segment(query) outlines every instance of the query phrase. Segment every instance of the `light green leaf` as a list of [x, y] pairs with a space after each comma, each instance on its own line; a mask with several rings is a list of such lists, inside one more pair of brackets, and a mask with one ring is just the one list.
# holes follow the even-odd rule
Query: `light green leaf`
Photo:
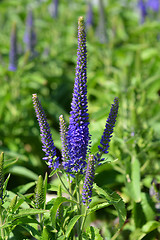
[[148, 222], [142, 227], [142, 231], [146, 233], [148, 233], [156, 229], [160, 228], [160, 222], [154, 221], [150, 221]]
[[141, 197], [140, 180], [140, 164], [138, 159], [133, 157], [133, 158], [131, 162], [129, 161], [127, 166], [126, 175], [126, 186], [130, 196], [135, 202], [139, 202], [141, 201]]
[[15, 164], [18, 160], [18, 158], [14, 160], [13, 159], [9, 160], [5, 160], [4, 165], [4, 169], [8, 168]]
[[31, 183], [26, 183], [28, 184], [18, 186], [15, 190], [15, 192], [18, 192], [22, 194], [26, 193], [29, 189], [35, 185], [35, 182], [29, 182]]
[[83, 215], [77, 215], [73, 217], [70, 221], [67, 227], [67, 230], [65, 236], [68, 237], [69, 237], [70, 234], [73, 228], [76, 223], [82, 216]]
[[33, 180], [37, 180], [38, 176], [37, 174], [36, 174], [32, 171], [22, 166], [14, 166], [10, 169], [10, 173], [25, 177]]
[[103, 240], [103, 239], [99, 232], [100, 230], [99, 229], [92, 226], [88, 227], [86, 230], [86, 234], [84, 234], [84, 236], [87, 235], [84, 239], [91, 240]]
[[154, 204], [151, 199], [150, 200], [149, 194], [145, 193], [142, 193], [141, 195], [142, 201], [141, 199], [141, 204], [145, 217], [147, 221], [154, 220], [155, 217]]
[[18, 211], [18, 213], [13, 215], [12, 218], [13, 219], [20, 218], [26, 216], [39, 214], [43, 214], [48, 212], [48, 210], [34, 209], [22, 209]]
[[55, 201], [53, 206], [50, 212], [51, 216], [51, 219], [53, 227], [55, 227], [56, 223], [56, 217], [57, 211], [61, 204], [65, 202], [71, 202], [76, 204], [76, 202], [72, 200], [70, 200], [64, 197], [58, 197]]
[[95, 184], [94, 183], [93, 187], [98, 194], [100, 196], [101, 196], [105, 197], [106, 201], [107, 199], [110, 206], [112, 204], [116, 209], [118, 213], [119, 219], [119, 227], [121, 228], [123, 225], [125, 221], [126, 217], [126, 212], [125, 205], [122, 199], [116, 192], [112, 192], [110, 189], [106, 188], [103, 189], [99, 187]]
[[111, 203], [105, 202], [103, 203], [99, 203], [97, 204], [93, 207], [89, 209], [88, 215], [96, 211], [109, 206], [111, 205]]
[[7, 186], [10, 176], [10, 174], [9, 174], [6, 179], [3, 186], [3, 192], [5, 193]]

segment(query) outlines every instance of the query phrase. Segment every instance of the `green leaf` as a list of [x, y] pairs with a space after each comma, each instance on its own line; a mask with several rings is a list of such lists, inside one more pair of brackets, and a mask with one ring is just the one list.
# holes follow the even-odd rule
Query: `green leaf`
[[51, 177], [58, 172], [58, 169], [54, 170], [53, 169], [49, 176], [50, 177]]
[[15, 213], [12, 217], [12, 219], [21, 218], [21, 217], [33, 215], [47, 213], [48, 211], [49, 210], [34, 209], [20, 209], [16, 215]]
[[76, 204], [76, 202], [72, 200], [70, 200], [64, 197], [58, 197], [55, 201], [53, 206], [50, 212], [51, 216], [51, 219], [53, 227], [55, 227], [56, 223], [56, 217], [57, 211], [61, 204], [65, 202], [71, 202]]
[[77, 215], [73, 217], [70, 221], [67, 227], [67, 230], [65, 236], [68, 237], [69, 237], [70, 234], [72, 230], [76, 223], [83, 215]]
[[141, 197], [140, 180], [140, 164], [138, 159], [133, 157], [131, 162], [130, 159], [127, 164], [126, 175], [126, 186], [130, 196], [135, 202], [139, 202], [141, 201]]
[[13, 190], [16, 192], [18, 192], [22, 194], [26, 193], [29, 189], [35, 185], [35, 182], [31, 182], [23, 185], [18, 186], [16, 189]]
[[158, 57], [157, 49], [155, 48], [146, 48], [142, 51], [141, 56], [142, 60], [148, 60], [156, 57], [157, 55]]
[[20, 200], [19, 198], [13, 210], [14, 212], [22, 205], [23, 208], [27, 208], [28, 207], [29, 209], [29, 205], [27, 204], [31, 204], [30, 196], [31, 198], [33, 195], [34, 194], [29, 194], [23, 195], [19, 193], [17, 194], [20, 196]]
[[120, 229], [123, 225], [126, 219], [126, 210], [125, 205], [122, 199], [115, 191], [113, 194], [116, 198], [117, 195], [117, 197], [119, 196], [119, 201], [117, 202], [113, 202], [113, 204], [116, 209], [118, 213], [119, 221], [119, 227]]
[[146, 221], [144, 213], [142, 207], [141, 203], [137, 202], [139, 203], [134, 202], [133, 205], [133, 215], [134, 223], [136, 228], [141, 228]]
[[82, 235], [86, 238], [83, 239], [92, 240], [103, 240], [103, 239], [99, 232], [100, 230], [99, 229], [92, 226], [91, 226], [86, 229], [86, 233], [85, 233]]
[[10, 176], [10, 174], [9, 174], [6, 179], [4, 183], [3, 188], [4, 193], [5, 193], [7, 186]]
[[155, 217], [154, 204], [151, 199], [149, 195], [150, 194], [144, 193], [142, 193], [141, 195], [142, 201], [141, 199], [141, 204], [145, 217], [147, 221], [154, 220]]
[[8, 168], [15, 164], [18, 160], [18, 158], [14, 160], [13, 159], [7, 160], [5, 160], [4, 165], [4, 169]]
[[99, 196], [101, 196], [105, 197], [108, 201], [108, 203], [113, 205], [117, 211], [118, 212], [119, 222], [119, 227], [121, 228], [123, 225], [125, 221], [126, 217], [126, 212], [125, 205], [121, 197], [116, 192], [112, 192], [110, 189], [106, 188], [103, 189], [99, 187], [95, 184], [94, 183], [93, 187]]
[[104, 198], [105, 196], [105, 200], [106, 198], [109, 202], [118, 201], [119, 201], [119, 197], [117, 200], [117, 198], [115, 199], [112, 197], [110, 192], [112, 191], [108, 192], [106, 188], [105, 190], [100, 187], [95, 184], [97, 183], [94, 183], [93, 186], [93, 188], [99, 196]]
[[38, 176], [37, 174], [36, 174], [32, 171], [22, 166], [14, 166], [10, 169], [10, 173], [25, 177], [33, 180], [37, 180]]
[[142, 238], [146, 236], [146, 234], [141, 231], [143, 230], [139, 228], [135, 229], [130, 235], [130, 240], [139, 240], [144, 239]]
[[102, 202], [104, 203], [99, 203], [93, 207], [89, 209], [88, 215], [96, 211], [106, 207], [110, 206], [111, 204], [107, 202]]
[[57, 240], [65, 240], [67, 238], [64, 236], [60, 236], [62, 237], [57, 238]]
[[142, 231], [146, 233], [148, 233], [156, 229], [160, 228], [160, 222], [154, 221], [150, 221], [148, 222], [142, 227]]
[[[40, 231], [37, 230], [38, 227], [37, 224], [33, 223], [22, 225], [23, 223], [22, 224], [20, 223], [19, 227], [24, 229], [32, 236], [37, 239], [40, 239]], [[19, 236], [20, 229], [17, 228], [17, 225], [16, 228], [14, 230], [14, 235], [16, 230], [17, 233], [15, 237], [17, 240], [17, 236]], [[20, 239], [22, 239], [24, 237], [23, 234], [24, 231], [22, 230], [21, 229], [22, 235]]]
[[43, 230], [41, 240], [52, 240], [51, 235], [49, 231], [46, 227], [45, 225], [43, 228]]

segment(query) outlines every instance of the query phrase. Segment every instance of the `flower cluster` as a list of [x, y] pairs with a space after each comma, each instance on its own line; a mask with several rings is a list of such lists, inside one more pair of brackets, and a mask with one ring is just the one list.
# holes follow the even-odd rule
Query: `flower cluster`
[[9, 65], [8, 70], [11, 71], [16, 71], [17, 69], [17, 33], [16, 24], [13, 24], [12, 30], [11, 33], [10, 47], [9, 60]]
[[[85, 178], [83, 188], [83, 204], [89, 204], [92, 193], [93, 182], [95, 167], [100, 161], [102, 161], [101, 157], [103, 153], [108, 153], [109, 143], [112, 136], [113, 130], [118, 112], [119, 102], [118, 98], [115, 98], [110, 111], [100, 143], [98, 147], [99, 152], [94, 156], [93, 154], [89, 154], [90, 150], [90, 146], [91, 136], [89, 133], [89, 116], [88, 111], [87, 88], [87, 60], [86, 39], [85, 26], [83, 17], [80, 17], [78, 21], [78, 40], [77, 61], [76, 74], [72, 99], [70, 116], [69, 120], [69, 124], [68, 129], [62, 115], [59, 117], [60, 127], [60, 132], [62, 144], [62, 165], [63, 169], [73, 177], [77, 174], [80, 173], [85, 175]], [[49, 167], [56, 169], [59, 167], [59, 158], [54, 159], [56, 156], [56, 152], [50, 131], [48, 123], [41, 105], [36, 94], [33, 94], [33, 102], [40, 128], [43, 147], [43, 151], [46, 153], [46, 157], [43, 159], [48, 161]]]
[[82, 200], [84, 204], [88, 205], [88, 204], [91, 200], [92, 193], [93, 183], [95, 172], [95, 162], [94, 155], [89, 155], [88, 163], [87, 164], [87, 168], [85, 173], [85, 177], [83, 187], [82, 196]]
[[60, 158], [56, 157], [56, 148], [55, 148], [51, 133], [49, 125], [46, 118], [45, 113], [37, 96], [37, 94], [33, 94], [33, 97], [32, 97], [35, 110], [38, 122], [39, 122], [40, 130], [41, 134], [41, 138], [42, 144], [43, 144], [42, 149], [45, 153], [46, 156], [42, 159], [48, 161], [48, 164], [49, 168], [53, 168], [57, 169], [59, 166], [59, 159]]

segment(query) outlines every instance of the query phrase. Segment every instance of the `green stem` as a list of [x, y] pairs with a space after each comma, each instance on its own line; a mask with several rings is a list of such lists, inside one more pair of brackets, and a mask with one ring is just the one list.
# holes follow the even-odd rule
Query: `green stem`
[[84, 226], [87, 215], [87, 210], [88, 212], [87, 206], [85, 206], [85, 210], [84, 215], [82, 222], [80, 232], [80, 234], [81, 236]]
[[37, 214], [39, 215], [39, 219], [41, 230], [43, 230], [43, 226], [42, 221], [43, 217], [42, 219], [42, 214]]
[[118, 236], [120, 234], [120, 230], [118, 230], [111, 239], [111, 240], [115, 240]]
[[[4, 225], [3, 224], [2, 213], [2, 207], [0, 205], [0, 226]], [[1, 236], [3, 240], [4, 238], [4, 230], [5, 229], [1, 228]]]
[[74, 198], [66, 186], [61, 178], [59, 173], [57, 171], [57, 175], [64, 188], [65, 188], [68, 194], [70, 195], [71, 199], [72, 199], [76, 200]]
[[[78, 204], [77, 211], [78, 209], [78, 214], [81, 215], [81, 201], [80, 188], [78, 180], [78, 176], [76, 176], [76, 183], [77, 197]], [[79, 238], [79, 240], [81, 240], [82, 239], [80, 227], [81, 225], [81, 217], [78, 221], [77, 226], [77, 230]]]

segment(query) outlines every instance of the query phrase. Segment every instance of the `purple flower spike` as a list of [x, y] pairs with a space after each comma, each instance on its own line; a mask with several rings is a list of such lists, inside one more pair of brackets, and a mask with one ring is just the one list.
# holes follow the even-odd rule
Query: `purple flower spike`
[[67, 132], [67, 128], [63, 118], [63, 116], [62, 114], [59, 118], [60, 126], [60, 133], [62, 145], [62, 158], [64, 167], [65, 167], [65, 163], [69, 161], [68, 149], [68, 145]]
[[88, 105], [87, 98], [87, 76], [86, 69], [87, 61], [86, 38], [84, 19], [83, 17], [79, 17], [78, 24], [78, 41], [77, 60], [76, 75], [72, 100], [71, 107], [69, 127], [68, 133], [68, 137], [69, 151], [70, 161], [66, 165], [66, 171], [71, 172], [82, 172], [86, 165], [86, 157], [88, 150], [88, 146], [90, 138], [88, 125], [89, 125]]
[[49, 10], [52, 18], [57, 18], [58, 16], [58, 4], [59, 0], [52, 0], [52, 3], [50, 5]]
[[10, 47], [9, 61], [9, 65], [8, 70], [11, 71], [16, 71], [17, 69], [17, 33], [16, 24], [14, 24], [12, 28], [11, 36]]
[[113, 129], [115, 125], [118, 112], [119, 104], [119, 99], [117, 98], [115, 98], [111, 108], [110, 111], [108, 118], [106, 122], [105, 128], [100, 142], [100, 145], [98, 146], [99, 152], [97, 155], [97, 160], [100, 161], [101, 156], [103, 153], [107, 154], [108, 152], [110, 139], [111, 139], [113, 131]]
[[82, 197], [84, 205], [88, 205], [91, 200], [92, 193], [93, 183], [95, 172], [95, 159], [93, 155], [89, 155], [89, 157], [86, 171], [85, 176], [83, 187], [82, 193]]
[[26, 25], [26, 29], [25, 33], [24, 38], [23, 40], [26, 45], [26, 50], [31, 52], [33, 55], [35, 52], [35, 50], [34, 50], [36, 43], [36, 34], [34, 30], [34, 22], [33, 15], [32, 11], [29, 11], [27, 16]]
[[42, 159], [48, 161], [48, 165], [50, 169], [51, 168], [57, 169], [59, 166], [59, 157], [56, 157], [56, 148], [55, 148], [51, 133], [49, 125], [46, 118], [45, 113], [38, 98], [37, 94], [33, 94], [32, 97], [35, 110], [36, 114], [40, 129], [41, 135], [42, 149], [45, 153], [45, 157]]
[[148, 0], [146, 4], [148, 8], [154, 11], [154, 12], [158, 12], [159, 10], [160, 5], [159, 0]]
[[145, 0], [139, 0], [138, 4], [139, 10], [140, 8], [141, 20], [141, 24], [143, 24], [147, 15], [147, 7], [145, 2], [143, 1]]
[[93, 26], [93, 14], [92, 5], [90, 2], [88, 5], [88, 10], [86, 20], [86, 27], [89, 28], [91, 26]]

